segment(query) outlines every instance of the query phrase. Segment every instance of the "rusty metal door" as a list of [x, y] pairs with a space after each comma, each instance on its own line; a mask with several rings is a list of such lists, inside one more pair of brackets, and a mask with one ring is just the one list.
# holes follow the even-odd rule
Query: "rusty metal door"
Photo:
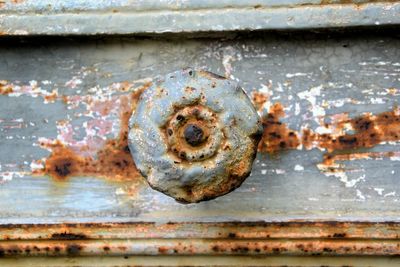
[[[400, 175], [400, 109], [400, 45], [398, 28], [400, 3], [396, 1], [330, 1], [321, 3], [313, 1], [246, 1], [235, 3], [204, 1], [121, 2], [41, 1], [2, 2], [0, 12], [0, 60], [0, 259], [3, 266], [76, 266], [171, 265], [260, 265], [398, 266], [400, 250]], [[156, 77], [188, 66], [213, 72], [238, 82], [250, 97], [262, 120], [263, 132], [250, 176], [235, 191], [210, 201], [184, 205], [150, 187], [137, 169], [128, 146], [128, 122], [142, 92], [152, 86]]]

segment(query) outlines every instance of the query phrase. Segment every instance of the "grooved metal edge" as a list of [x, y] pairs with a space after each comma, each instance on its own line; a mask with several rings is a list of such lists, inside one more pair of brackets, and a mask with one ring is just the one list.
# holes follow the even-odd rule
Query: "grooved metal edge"
[[332, 28], [367, 26], [396, 25], [400, 24], [400, 2], [380, 2], [376, 3], [348, 4], [308, 5], [258, 7], [220, 8], [213, 8], [174, 10], [148, 10], [134, 11], [129, 9], [116, 11], [108, 10], [86, 10], [79, 12], [66, 11], [65, 13], [39, 12], [28, 13], [6, 12], [0, 13], [0, 34], [5, 35], [85, 35], [108, 34], [148, 34], [192, 32], [211, 32], [249, 30], [278, 30]]
[[111, 256], [126, 255], [265, 255], [320, 255], [329, 256], [372, 255], [377, 256], [400, 255], [400, 224], [395, 222], [378, 223], [370, 222], [335, 222], [331, 221], [311, 222], [297, 222], [250, 222], [200, 223], [168, 223], [164, 224], [146, 223], [71, 224], [35, 225], [0, 225], [0, 257], [17, 256], [95, 256], [106, 255]]

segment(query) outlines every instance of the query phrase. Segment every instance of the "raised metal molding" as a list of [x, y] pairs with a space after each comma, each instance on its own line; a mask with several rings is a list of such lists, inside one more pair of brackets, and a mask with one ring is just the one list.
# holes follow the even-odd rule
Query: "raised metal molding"
[[47, 0], [41, 1], [28, 0], [24, 1], [6, 1], [0, 2], [0, 34], [5, 35], [84, 35], [107, 34], [141, 34], [193, 32], [252, 30], [276, 30], [333, 28], [367, 26], [396, 25], [400, 24], [400, 1], [318, 1], [292, 0], [282, 1], [268, 0], [260, 1], [248, 0], [233, 4], [228, 1], [198, 1], [194, 0], [186, 1], [121, 1], [117, 3], [113, 1], [61, 1]]
[[139, 223], [62, 224], [18, 225], [0, 225], [0, 257], [17, 256], [95, 256], [106, 255], [110, 256], [151, 255], [277, 255], [309, 256], [314, 255], [332, 256], [371, 255], [377, 256], [400, 255], [400, 224], [395, 222], [340, 222], [326, 221], [316, 222], [295, 221], [291, 222], [236, 222], [214, 223], [171, 223], [159, 224], [147, 222]]

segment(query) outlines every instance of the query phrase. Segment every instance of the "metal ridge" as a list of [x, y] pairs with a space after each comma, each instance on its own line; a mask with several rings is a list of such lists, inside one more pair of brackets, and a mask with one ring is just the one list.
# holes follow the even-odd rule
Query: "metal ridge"
[[319, 0], [249, 0], [233, 1], [223, 0], [219, 1], [207, 0], [190, 0], [180, 1], [158, 0], [149, 0], [129, 1], [125, 0], [119, 1], [91, 1], [69, 0], [43, 0], [39, 1], [31, 0], [4, 0], [0, 2], [0, 13], [19, 14], [35, 13], [39, 14], [85, 12], [105, 12], [112, 11], [113, 13], [120, 12], [130, 12], [134, 11], [138, 12], [161, 11], [192, 11], [196, 10], [201, 11], [223, 9], [252, 9], [275, 8], [285, 7], [289, 8], [296, 7], [316, 6], [339, 5], [353, 4], [361, 8], [363, 4], [374, 3], [388, 3], [399, 2], [396, 0]]
[[107, 223], [23, 225], [0, 225], [0, 257], [15, 256], [58, 256], [137, 255], [307, 255], [323, 255], [327, 256], [338, 255], [400, 255], [400, 222], [346, 222], [324, 221], [318, 222], [294, 221], [292, 222], [273, 222], [269, 223], [261, 222], [191, 223], [167, 223], [163, 224], [149, 223]]
[[118, 34], [147, 34], [230, 31], [312, 29], [369, 26], [396, 25], [400, 24], [400, 2], [353, 3], [347, 4], [304, 4], [300, 3], [275, 6], [255, 5], [254, 7], [240, 6], [215, 7], [211, 4], [197, 9], [193, 6], [182, 9], [173, 9], [169, 7], [162, 9], [133, 10], [128, 7], [117, 9], [102, 9], [94, 4], [81, 11], [74, 10], [73, 6], [62, 11], [52, 9], [45, 11], [39, 9], [35, 10], [35, 6], [27, 6], [21, 10], [5, 10], [0, 13], [0, 34], [5, 35], [77, 35]]

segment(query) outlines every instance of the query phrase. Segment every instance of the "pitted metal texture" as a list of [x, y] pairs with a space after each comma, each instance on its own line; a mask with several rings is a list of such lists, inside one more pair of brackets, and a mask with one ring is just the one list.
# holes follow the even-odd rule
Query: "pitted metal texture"
[[236, 82], [206, 71], [188, 68], [168, 74], [158, 80], [141, 95], [137, 108], [133, 113], [130, 120], [129, 143], [130, 150], [138, 169], [147, 180], [151, 187], [166, 194], [183, 203], [192, 203], [212, 199], [225, 194], [240, 186], [244, 179], [249, 176], [262, 130], [261, 121], [249, 98], [243, 90]]

